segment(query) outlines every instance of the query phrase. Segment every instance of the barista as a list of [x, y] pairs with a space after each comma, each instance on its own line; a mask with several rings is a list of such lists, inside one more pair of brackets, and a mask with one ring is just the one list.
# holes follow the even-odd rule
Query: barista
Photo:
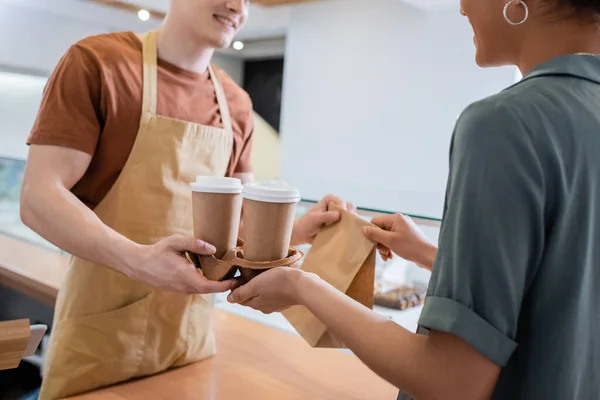
[[[168, 15], [160, 29], [141, 35], [125, 32], [88, 37], [73, 45], [64, 55], [49, 80], [28, 144], [30, 148], [21, 198], [22, 221], [46, 239], [73, 255], [71, 267], [59, 293], [40, 397], [44, 400], [59, 398], [204, 359], [215, 353], [208, 293], [228, 291], [235, 282], [212, 282], [205, 279], [182, 254], [187, 251], [210, 255], [215, 251], [213, 245], [193, 239], [189, 185], [197, 175], [234, 176], [245, 182], [253, 180], [250, 159], [253, 132], [252, 107], [249, 96], [221, 70], [210, 65], [214, 50], [227, 47], [248, 17], [249, 0], [172, 0]], [[309, 243], [325, 223], [335, 222], [340, 215], [326, 211], [329, 202], [342, 203], [333, 196], [327, 196], [309, 213], [295, 223], [291, 244]]]

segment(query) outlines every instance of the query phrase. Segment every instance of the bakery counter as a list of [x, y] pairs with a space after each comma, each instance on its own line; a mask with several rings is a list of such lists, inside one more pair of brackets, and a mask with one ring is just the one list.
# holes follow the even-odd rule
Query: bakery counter
[[256, 400], [275, 399], [279, 400], [318, 399], [345, 400], [394, 399], [397, 390], [370, 371], [354, 356], [335, 350], [310, 349], [300, 338], [243, 318], [221, 311], [215, 311], [214, 319], [217, 342], [217, 355], [207, 360], [185, 367], [140, 380], [104, 389], [85, 395], [75, 397], [68, 400], [101, 400], [134, 399], [147, 400], [170, 399], [217, 399], [222, 400], [233, 399]]
[[[210, 359], [158, 375], [92, 392], [75, 398], [80, 400], [109, 399], [239, 399], [345, 399], [395, 399], [396, 389], [369, 370], [353, 354], [333, 349], [312, 349], [297, 335], [276, 328], [278, 322], [266, 323], [257, 322], [256, 317], [243, 318], [242, 307], [230, 308], [226, 306], [219, 308], [221, 301], [215, 300], [214, 327], [217, 339], [217, 354]], [[68, 267], [68, 260], [65, 255], [0, 234], [0, 284], [50, 305], [54, 303], [57, 292]]]

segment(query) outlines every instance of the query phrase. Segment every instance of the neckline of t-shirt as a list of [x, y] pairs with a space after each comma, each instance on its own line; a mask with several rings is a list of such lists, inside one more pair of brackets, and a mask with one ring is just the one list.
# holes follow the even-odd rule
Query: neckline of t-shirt
[[[165, 60], [157, 56], [157, 65], [168, 70], [169, 71], [178, 75], [182, 75], [195, 80], [200, 80], [208, 78], [209, 74], [208, 70], [203, 73], [199, 73], [194, 71], [187, 70]], [[128, 31], [128, 33], [136, 42], [141, 50], [143, 45], [139, 37], [132, 31]]]

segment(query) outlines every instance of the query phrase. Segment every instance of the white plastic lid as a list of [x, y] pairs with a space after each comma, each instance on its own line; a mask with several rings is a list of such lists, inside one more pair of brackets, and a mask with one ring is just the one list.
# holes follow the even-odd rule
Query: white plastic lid
[[238, 194], [242, 192], [242, 184], [240, 179], [225, 177], [203, 176], [197, 176], [196, 181], [190, 184], [191, 190], [195, 192], [213, 193], [232, 194]]
[[271, 181], [251, 183], [245, 185], [242, 193], [244, 198], [257, 201], [276, 203], [296, 203], [300, 201], [300, 193], [298, 189], [282, 181], [276, 180], [269, 180]]

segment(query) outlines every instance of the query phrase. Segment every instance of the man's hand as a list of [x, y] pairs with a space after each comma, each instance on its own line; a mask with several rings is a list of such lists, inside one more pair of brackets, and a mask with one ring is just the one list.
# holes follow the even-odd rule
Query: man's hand
[[180, 235], [174, 235], [149, 246], [138, 246], [128, 261], [128, 268], [124, 271], [126, 275], [133, 279], [145, 282], [152, 286], [166, 291], [184, 293], [203, 294], [224, 292], [232, 289], [237, 285], [235, 280], [219, 282], [206, 279], [185, 256], [186, 250], [201, 255], [212, 255], [215, 251], [215, 247], [192, 237], [187, 237]]
[[437, 253], [437, 247], [428, 239], [411, 218], [400, 214], [388, 215], [373, 218], [371, 222], [379, 227], [365, 227], [363, 232], [366, 237], [371, 240], [378, 243], [378, 249], [383, 259], [386, 260], [392, 257], [392, 252], [405, 259], [411, 261], [424, 268], [431, 270]]
[[355, 213], [357, 208], [351, 203], [347, 203], [335, 196], [331, 195], [327, 195], [316, 204], [302, 217], [295, 221], [292, 236], [291, 245], [312, 244], [315, 237], [324, 227], [338, 222], [341, 217], [338, 211], [328, 211], [329, 205], [333, 204], [337, 205], [346, 210]]

